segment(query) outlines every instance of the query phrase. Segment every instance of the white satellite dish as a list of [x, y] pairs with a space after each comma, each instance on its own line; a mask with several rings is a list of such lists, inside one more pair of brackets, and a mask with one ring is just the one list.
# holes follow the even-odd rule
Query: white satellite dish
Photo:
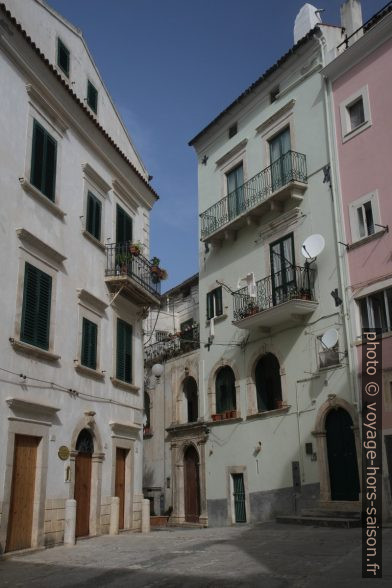
[[326, 331], [321, 338], [321, 342], [324, 348], [329, 349], [333, 349], [335, 346], [338, 340], [338, 332], [336, 329], [332, 328]]
[[325, 246], [325, 242], [324, 237], [320, 234], [314, 234], [305, 239], [301, 249], [303, 256], [307, 259], [313, 259], [317, 257], [323, 250]]

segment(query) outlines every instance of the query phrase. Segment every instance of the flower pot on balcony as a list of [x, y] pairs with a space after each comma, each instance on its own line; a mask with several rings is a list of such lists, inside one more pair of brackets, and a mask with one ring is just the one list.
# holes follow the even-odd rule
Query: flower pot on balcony
[[222, 420], [222, 414], [212, 414], [211, 416], [213, 421], [218, 421]]
[[230, 413], [230, 418], [236, 418], [237, 416], [237, 411], [235, 410], [231, 410]]
[[276, 400], [275, 404], [275, 408], [277, 409], [284, 408], [286, 405], [285, 401], [281, 400]]
[[134, 256], [139, 256], [141, 252], [141, 250], [139, 246], [137, 245], [130, 245], [129, 249], [130, 253]]

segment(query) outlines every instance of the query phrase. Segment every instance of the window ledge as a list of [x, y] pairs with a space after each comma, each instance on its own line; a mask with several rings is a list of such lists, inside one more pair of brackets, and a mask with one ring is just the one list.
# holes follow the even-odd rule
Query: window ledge
[[56, 216], [63, 220], [66, 215], [56, 204], [41, 192], [34, 186], [25, 178], [21, 178], [20, 183], [24, 191], [45, 207]]
[[102, 251], [105, 252], [105, 245], [90, 233], [85, 229], [83, 229], [82, 232], [83, 236], [86, 238], [97, 247]]
[[281, 408], [271, 410], [267, 411], [268, 410], [249, 415], [246, 418], [246, 420], [254, 420], [268, 418], [282, 415], [288, 413], [292, 405], [288, 405]]
[[240, 422], [243, 420], [242, 417], [237, 417], [233, 418], [229, 418], [216, 421], [214, 421], [212, 420], [207, 422], [208, 427], [213, 426], [218, 426], [227, 424], [231, 424]]
[[29, 355], [33, 355], [42, 359], [46, 359], [46, 360], [54, 362], [60, 360], [61, 356], [35, 346], [13, 338], [10, 338], [9, 340], [11, 344], [16, 351], [19, 351]]
[[[225, 313], [222, 314], [218, 316], [214, 317], [214, 324], [216, 324], [218, 322], [222, 321], [226, 319], [228, 315]], [[207, 328], [210, 324], [210, 320], [212, 319], [207, 319], [206, 322], [206, 326]]]
[[370, 120], [367, 120], [345, 134], [344, 134], [342, 138], [342, 142], [344, 143], [348, 141], [362, 132], [371, 126], [371, 124], [372, 124]]
[[105, 375], [101, 371], [93, 369], [83, 365], [80, 363], [76, 363], [75, 366], [75, 370], [82, 375], [103, 381], [105, 379]]
[[127, 391], [134, 392], [138, 392], [140, 388], [131, 383], [125, 382], [117, 378], [113, 377], [110, 378], [112, 383], [115, 387], [123, 389]]
[[332, 369], [336, 369], [340, 368], [345, 367], [342, 363], [336, 363], [328, 366], [318, 368], [318, 372], [324, 372]]
[[349, 251], [381, 237], [382, 236], [387, 232], [386, 229], [380, 229], [382, 230], [378, 230], [374, 233], [373, 234], [366, 237], [360, 239], [350, 244], [349, 243], [348, 249]]

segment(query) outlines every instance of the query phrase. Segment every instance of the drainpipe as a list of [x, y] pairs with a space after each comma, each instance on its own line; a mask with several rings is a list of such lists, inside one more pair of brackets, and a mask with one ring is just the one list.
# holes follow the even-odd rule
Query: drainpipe
[[[337, 158], [337, 143], [333, 119], [332, 87], [331, 82], [328, 78], [323, 76], [324, 80], [324, 86], [323, 91], [324, 95], [325, 111], [327, 130], [327, 144], [330, 162], [330, 176], [331, 196], [333, 205], [335, 232], [336, 243], [339, 247], [338, 241], [345, 242], [343, 215], [339, 214], [340, 210], [338, 204], [340, 201], [341, 190], [339, 178], [339, 170]], [[354, 351], [351, 345], [349, 311], [347, 297], [347, 290], [344, 284], [349, 284], [349, 279], [346, 255], [346, 248], [337, 251], [337, 267], [343, 303], [343, 310], [342, 314], [347, 351], [347, 356], [351, 397], [353, 404], [359, 408], [357, 395], [356, 376], [354, 368], [356, 364], [353, 354]], [[326, 39], [322, 36], [318, 39], [322, 55], [322, 63], [326, 66], [325, 52], [326, 54]], [[333, 148], [334, 143], [335, 151]]]

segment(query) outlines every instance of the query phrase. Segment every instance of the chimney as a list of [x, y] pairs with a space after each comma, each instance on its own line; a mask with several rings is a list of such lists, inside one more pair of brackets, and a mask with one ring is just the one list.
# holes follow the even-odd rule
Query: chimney
[[363, 35], [363, 31], [361, 28], [363, 24], [361, 4], [360, 0], [347, 0], [340, 7], [341, 22], [341, 26], [345, 29], [345, 36], [350, 37], [356, 30], [361, 29], [349, 39], [348, 46], [350, 46], [356, 41]]

